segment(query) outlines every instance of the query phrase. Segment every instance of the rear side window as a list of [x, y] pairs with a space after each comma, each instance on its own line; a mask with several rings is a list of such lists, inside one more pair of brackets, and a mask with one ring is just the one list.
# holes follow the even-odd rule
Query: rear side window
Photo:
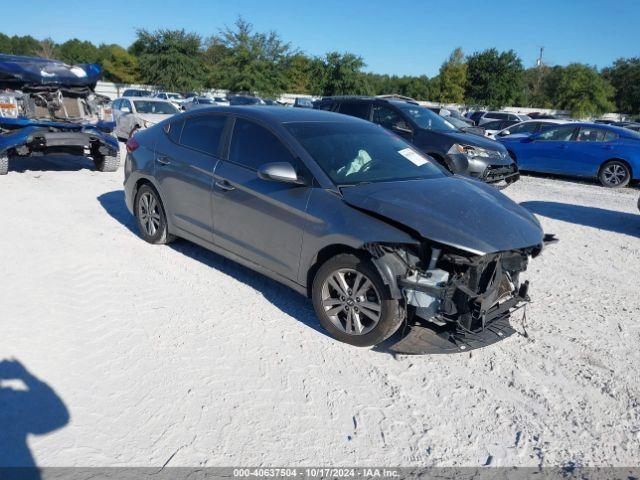
[[191, 117], [184, 120], [184, 125], [180, 139], [180, 143], [184, 146], [212, 155], [217, 155], [223, 130], [226, 122], [226, 117], [221, 115], [200, 115], [202, 116]]
[[165, 131], [170, 140], [177, 144], [180, 140], [180, 136], [184, 123], [183, 119], [169, 124], [165, 127]]
[[507, 118], [507, 115], [503, 113], [490, 112], [485, 115], [485, 118], [496, 119], [502, 120]]
[[250, 169], [256, 170], [263, 165], [272, 162], [288, 162], [295, 166], [296, 164], [295, 160], [289, 151], [278, 138], [265, 128], [250, 121], [242, 119], [237, 119], [234, 126], [229, 155], [229, 161], [240, 165]]
[[340, 113], [364, 119], [369, 120], [369, 104], [365, 102], [345, 102], [340, 105], [339, 113]]

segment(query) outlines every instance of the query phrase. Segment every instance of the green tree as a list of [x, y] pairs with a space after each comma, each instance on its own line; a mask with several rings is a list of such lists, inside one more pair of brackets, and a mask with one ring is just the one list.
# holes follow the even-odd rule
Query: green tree
[[621, 59], [616, 60], [613, 65], [603, 71], [603, 76], [611, 83], [615, 90], [614, 98], [616, 106], [619, 112], [640, 114], [640, 58], [636, 57], [635, 58]]
[[361, 71], [366, 65], [361, 57], [350, 53], [331, 52], [326, 54], [324, 58], [316, 58], [312, 63], [311, 71], [312, 75], [311, 89], [313, 94], [326, 96], [337, 95], [366, 95], [372, 93], [372, 89], [368, 82], [367, 76]]
[[103, 79], [109, 81], [117, 83], [137, 83], [139, 76], [137, 59], [121, 46], [114, 44], [109, 45], [103, 44], [98, 49], [98, 63], [103, 67]]
[[556, 70], [557, 80], [554, 103], [557, 108], [571, 110], [572, 117], [581, 117], [597, 115], [613, 110], [614, 106], [611, 101], [614, 91], [610, 83], [598, 73], [595, 68], [582, 64], [574, 63]]
[[308, 56], [300, 53], [292, 54], [284, 61], [285, 75], [287, 82], [286, 92], [290, 93], [295, 93], [304, 94], [310, 92], [310, 80], [312, 61]]
[[5, 53], [19, 55], [35, 56], [42, 46], [39, 41], [29, 35], [25, 36], [15, 36], [10, 37], [8, 44], [5, 48], [8, 50], [2, 52]]
[[70, 64], [89, 63], [96, 63], [99, 57], [98, 48], [89, 41], [82, 41], [76, 38], [74, 38], [65, 42], [58, 46], [57, 51], [58, 59]]
[[292, 53], [289, 44], [281, 40], [277, 33], [273, 32], [266, 33], [254, 32], [252, 25], [239, 17], [233, 28], [226, 28], [217, 36], [210, 40], [204, 57], [214, 61], [209, 65], [210, 75], [207, 83], [222, 82], [215, 87], [238, 91], [254, 92], [268, 96], [277, 95], [285, 90], [288, 84], [285, 72], [287, 59]]
[[137, 40], [129, 47], [129, 53], [138, 57], [138, 66], [140, 74], [140, 80], [145, 83], [159, 86], [165, 89], [183, 91], [197, 90], [204, 84], [205, 71], [201, 49], [202, 40], [197, 34], [188, 33], [184, 30], [159, 30], [152, 32], [143, 29], [137, 31]]
[[513, 50], [501, 53], [494, 49], [490, 49], [475, 53], [467, 59], [467, 83], [465, 96], [468, 102], [484, 105], [493, 108], [498, 108], [508, 105], [515, 105], [521, 101], [523, 92], [523, 67], [521, 61]]
[[464, 99], [467, 77], [467, 65], [465, 61], [463, 52], [460, 48], [456, 48], [451, 54], [446, 62], [443, 63], [440, 69], [438, 77], [439, 79], [439, 86], [438, 99], [440, 102], [463, 103]]

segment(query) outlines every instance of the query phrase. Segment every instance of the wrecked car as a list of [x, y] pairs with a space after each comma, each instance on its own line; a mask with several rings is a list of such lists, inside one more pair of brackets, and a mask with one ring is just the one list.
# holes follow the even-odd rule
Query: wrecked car
[[0, 174], [7, 174], [10, 158], [56, 154], [86, 155], [92, 159], [97, 170], [107, 172], [117, 171], [119, 163], [119, 149], [117, 139], [110, 134], [113, 129], [109, 98], [96, 94], [94, 89], [101, 73], [100, 66], [93, 64], [84, 64], [71, 66], [55, 60], [0, 54]]
[[125, 196], [127, 208], [135, 217], [141, 237], [151, 244], [167, 244], [179, 236], [227, 257], [284, 284], [311, 298], [320, 323], [334, 338], [353, 345], [370, 346], [381, 343], [414, 316], [456, 341], [470, 335], [476, 337], [529, 300], [527, 281], [520, 278], [531, 258], [540, 254], [546, 240], [540, 224], [533, 215], [484, 182], [452, 174], [398, 136], [377, 125], [352, 117], [318, 110], [230, 106], [184, 112], [136, 134], [127, 143], [125, 167]]

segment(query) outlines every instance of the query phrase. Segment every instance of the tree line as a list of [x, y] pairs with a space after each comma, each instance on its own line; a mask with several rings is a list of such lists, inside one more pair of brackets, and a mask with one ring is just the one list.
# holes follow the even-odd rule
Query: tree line
[[350, 94], [365, 95], [394, 94], [443, 103], [460, 103], [495, 108], [509, 105], [570, 110], [575, 117], [595, 115], [614, 110], [632, 114], [640, 113], [640, 58], [621, 58], [602, 70], [586, 64], [574, 63], [564, 66], [539, 66], [524, 68], [522, 61], [513, 50], [501, 51], [489, 49], [467, 55], [459, 48], [454, 49], [434, 77], [386, 75], [366, 72], [364, 58], [351, 53], [330, 52], [322, 56], [310, 56], [286, 42], [275, 32], [257, 32], [245, 19], [239, 18], [233, 26], [224, 28], [208, 38], [183, 30], [137, 31], [136, 40], [127, 48], [114, 44], [95, 45], [91, 42], [71, 39], [59, 44], [49, 39], [38, 40], [30, 36], [8, 36], [0, 33], [0, 53], [38, 56], [57, 59], [70, 63], [98, 63], [103, 67], [105, 80], [121, 83], [138, 83], [156, 85], [168, 90], [189, 91], [212, 88], [241, 92], [252, 92], [269, 97], [285, 92], [328, 96]]

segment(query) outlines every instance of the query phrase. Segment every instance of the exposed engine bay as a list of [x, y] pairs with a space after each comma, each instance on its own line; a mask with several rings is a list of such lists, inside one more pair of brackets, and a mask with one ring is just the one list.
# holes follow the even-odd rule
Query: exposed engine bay
[[35, 120], [57, 121], [79, 123], [94, 123], [98, 121], [112, 121], [109, 98], [95, 93], [88, 86], [76, 87], [46, 86], [34, 86], [24, 87], [20, 90], [0, 90], [0, 117], [9, 118], [24, 117]]
[[[483, 337], [494, 326], [506, 321], [512, 313], [531, 301], [528, 295], [529, 283], [520, 281], [520, 274], [526, 270], [529, 258], [537, 256], [542, 250], [541, 246], [481, 255], [475, 255], [448, 247], [424, 244], [418, 248], [406, 245], [391, 245], [371, 244], [365, 246], [379, 270], [386, 273], [383, 277], [387, 279], [394, 278], [397, 290], [394, 295], [401, 295], [407, 308], [408, 322], [416, 321], [429, 328], [443, 339], [454, 344], [449, 350], [463, 350], [474, 347], [473, 343], [487, 344], [493, 342]], [[547, 236], [545, 244], [556, 240], [551, 236]], [[423, 353], [405, 350], [401, 353]], [[503, 333], [497, 333], [497, 337], [503, 337]]]
[[91, 157], [98, 171], [117, 171], [119, 163], [119, 147], [116, 138], [112, 136], [113, 122], [109, 98], [95, 93], [94, 89], [102, 71], [98, 65], [86, 64], [71, 66], [55, 60], [0, 54], [0, 176], [8, 173], [10, 159], [18, 157], [39, 156], [51, 154], [66, 154]]

